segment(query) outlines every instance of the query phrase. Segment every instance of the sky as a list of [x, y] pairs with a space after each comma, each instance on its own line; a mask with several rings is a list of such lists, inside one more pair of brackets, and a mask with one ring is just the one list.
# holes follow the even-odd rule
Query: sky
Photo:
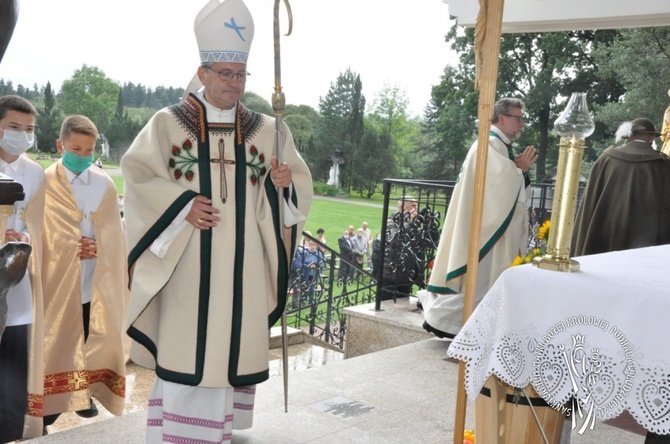
[[[431, 86], [438, 84], [446, 64], [457, 64], [456, 56], [443, 39], [453, 23], [449, 18], [448, 5], [438, 0], [289, 0], [293, 14], [293, 33], [283, 37], [288, 29], [286, 8], [282, 0], [280, 9], [282, 86], [288, 104], [306, 104], [318, 109], [319, 99], [327, 94], [332, 82], [348, 68], [361, 76], [368, 109], [385, 85], [396, 86], [407, 95], [409, 115], [420, 116], [430, 99]], [[158, 86], [186, 88], [199, 63], [198, 50], [193, 30], [193, 20], [207, 0], [19, 0], [19, 18], [10, 44], [0, 64], [0, 78], [28, 88], [50, 82], [55, 91], [84, 64], [100, 68], [107, 77], [120, 84], [130, 82], [153, 88]], [[274, 85], [273, 26], [274, 0], [245, 0], [254, 19], [255, 33], [247, 68], [251, 75], [247, 82], [247, 89], [270, 101]]]

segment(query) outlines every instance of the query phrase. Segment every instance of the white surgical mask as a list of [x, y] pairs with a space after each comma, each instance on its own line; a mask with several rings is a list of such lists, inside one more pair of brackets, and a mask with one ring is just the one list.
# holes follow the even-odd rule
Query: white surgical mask
[[5, 129], [3, 132], [3, 137], [0, 141], [0, 147], [8, 154], [17, 156], [26, 152], [34, 143], [34, 134], [24, 131], [20, 131]]

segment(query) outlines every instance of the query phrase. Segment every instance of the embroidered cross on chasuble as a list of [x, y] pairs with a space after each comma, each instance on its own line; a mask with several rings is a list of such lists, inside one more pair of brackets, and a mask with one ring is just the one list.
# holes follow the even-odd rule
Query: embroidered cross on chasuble
[[233, 160], [226, 160], [224, 157], [224, 141], [221, 137], [218, 144], [219, 158], [210, 159], [210, 162], [214, 164], [218, 164], [220, 171], [220, 195], [221, 201], [225, 204], [227, 199], [228, 193], [227, 181], [226, 176], [226, 165], [234, 165], [236, 162]]

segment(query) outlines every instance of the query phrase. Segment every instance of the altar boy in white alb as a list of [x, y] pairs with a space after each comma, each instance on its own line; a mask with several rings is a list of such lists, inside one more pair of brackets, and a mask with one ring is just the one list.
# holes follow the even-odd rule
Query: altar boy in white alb
[[[268, 328], [278, 320], [285, 306], [290, 264], [286, 250], [292, 251], [311, 203], [312, 189], [310, 173], [294, 146], [288, 126], [283, 125], [283, 165], [278, 165], [274, 155], [275, 119], [247, 109], [241, 102], [247, 76], [247, 61], [254, 28], [252, 17], [242, 0], [210, 1], [196, 17], [195, 30], [201, 58], [192, 92], [179, 104], [160, 110], [146, 125], [121, 161], [125, 181], [124, 208], [129, 256], [128, 263], [132, 281], [128, 334], [135, 340], [130, 355], [136, 363], [155, 369], [157, 377], [148, 405], [147, 442], [231, 442], [233, 429], [249, 428], [252, 423], [255, 385], [269, 378]], [[286, 207], [284, 224], [279, 223], [279, 201]], [[290, 227], [290, 232], [281, 240], [282, 225]], [[279, 200], [276, 187], [285, 190]]]
[[19, 283], [7, 291], [7, 327], [3, 333], [0, 327], [0, 442], [5, 442], [42, 436], [42, 412], [37, 406], [41, 405], [43, 393], [43, 303], [40, 276], [41, 254], [40, 244], [44, 203], [44, 169], [24, 153], [34, 144], [37, 112], [31, 103], [19, 96], [8, 95], [0, 98], [0, 171], [22, 185], [25, 196], [23, 200], [14, 203], [12, 214], [8, 218], [3, 242], [25, 242], [31, 244], [32, 249], [28, 270]]
[[127, 307], [127, 282], [125, 278], [123, 232], [115, 186], [111, 178], [100, 168], [91, 168], [98, 130], [91, 120], [82, 115], [71, 115], [63, 121], [57, 146], [61, 159], [46, 169], [42, 278], [44, 297], [45, 335], [44, 408], [44, 426], [50, 426], [62, 412], [76, 411], [79, 416], [89, 418], [97, 415], [97, 408], [92, 398], [96, 398], [112, 414], [121, 415], [125, 399], [125, 358], [123, 352], [124, 315]]

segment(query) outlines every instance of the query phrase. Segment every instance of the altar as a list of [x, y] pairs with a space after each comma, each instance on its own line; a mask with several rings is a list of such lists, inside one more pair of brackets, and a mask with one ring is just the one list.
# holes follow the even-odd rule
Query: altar
[[670, 434], [670, 347], [666, 342], [670, 336], [670, 245], [666, 245], [574, 258], [581, 263], [581, 272], [568, 273], [545, 270], [529, 265], [517, 266], [504, 271], [448, 348], [448, 355], [466, 362], [465, 386], [469, 399], [477, 398], [487, 378], [493, 374], [510, 386], [522, 388], [530, 384], [548, 404], [574, 418], [573, 427], [592, 428], [596, 418], [603, 420], [614, 418], [626, 410], [646, 429], [661, 434]]

